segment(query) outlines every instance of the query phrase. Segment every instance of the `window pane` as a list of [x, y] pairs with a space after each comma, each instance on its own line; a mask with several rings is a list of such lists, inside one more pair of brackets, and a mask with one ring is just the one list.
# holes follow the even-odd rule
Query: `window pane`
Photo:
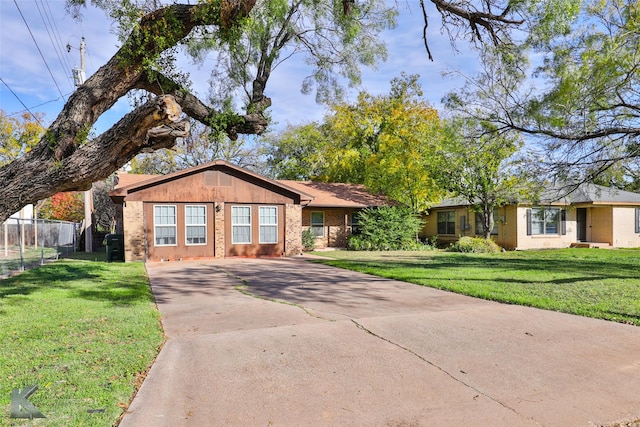
[[156, 205], [154, 208], [154, 223], [155, 245], [176, 245], [176, 206]]
[[251, 244], [251, 207], [245, 206], [232, 206], [232, 244]]
[[186, 206], [185, 211], [185, 220], [187, 225], [204, 225], [206, 222], [206, 210], [205, 206]]
[[232, 235], [232, 243], [237, 244], [246, 244], [251, 243], [251, 234], [250, 230], [251, 230], [250, 226], [233, 226]]
[[188, 226], [186, 230], [186, 234], [187, 244], [206, 244], [206, 227], [202, 226]]
[[312, 212], [311, 215], [311, 224], [314, 225], [323, 225], [324, 221], [324, 216], [323, 212]]
[[259, 208], [259, 243], [277, 243], [278, 239], [277, 234], [278, 234], [277, 217], [277, 207], [273, 206], [263, 206]]
[[555, 209], [547, 209], [545, 212], [545, 234], [558, 234], [559, 226], [559, 209], [553, 208]]
[[260, 225], [273, 225], [277, 224], [277, 207], [259, 207], [260, 219]]
[[447, 211], [443, 212], [437, 212], [437, 226], [438, 234], [455, 234], [455, 211]]
[[312, 233], [317, 237], [324, 237], [324, 212], [311, 212], [311, 225], [310, 229]]
[[155, 228], [155, 239], [156, 245], [176, 245], [175, 226], [159, 226]]
[[251, 211], [251, 207], [243, 207], [234, 206], [232, 209], [232, 224], [237, 225], [242, 225], [246, 224], [249, 225], [250, 223]]
[[260, 226], [260, 243], [277, 243], [277, 226], [267, 225], [269, 226]]
[[161, 225], [168, 224], [175, 225], [176, 221], [175, 206], [165, 206], [159, 205], [161, 206], [154, 206], [154, 225]]

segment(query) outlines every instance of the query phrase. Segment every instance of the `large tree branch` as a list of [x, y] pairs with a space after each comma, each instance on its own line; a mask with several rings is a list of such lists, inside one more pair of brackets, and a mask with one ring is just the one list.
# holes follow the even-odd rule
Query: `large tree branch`
[[268, 124], [268, 121], [261, 112], [229, 116], [209, 107], [198, 98], [176, 82], [159, 73], [155, 75], [155, 82], [151, 82], [146, 74], [141, 75], [135, 84], [133, 88], [142, 89], [157, 95], [168, 94], [173, 96], [186, 114], [196, 120], [209, 127], [215, 124], [216, 116], [221, 115], [225, 116], [224, 130], [232, 140], [236, 140], [239, 134], [253, 134], [260, 135], [265, 131]]
[[81, 145], [68, 156], [61, 160], [57, 160], [38, 151], [33, 151], [0, 169], [0, 182], [5, 183], [0, 189], [0, 222], [25, 205], [49, 197], [57, 192], [89, 189], [93, 182], [104, 179], [140, 152], [146, 149], [170, 148], [178, 137], [185, 137], [188, 132], [188, 122], [180, 121], [181, 109], [172, 96], [167, 95], [155, 98], [128, 114], [109, 130], [98, 137]]

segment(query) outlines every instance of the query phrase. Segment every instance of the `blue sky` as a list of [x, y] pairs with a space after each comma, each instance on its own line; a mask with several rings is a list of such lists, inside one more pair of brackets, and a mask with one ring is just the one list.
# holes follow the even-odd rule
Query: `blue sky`
[[[0, 76], [5, 83], [0, 82], [0, 107], [6, 114], [13, 115], [25, 110], [24, 104], [30, 111], [45, 113], [45, 125], [53, 121], [74, 89], [71, 68], [80, 66], [79, 48], [81, 37], [85, 37], [87, 47], [86, 66], [88, 78], [117, 51], [118, 41], [102, 11], [90, 7], [85, 10], [83, 23], [78, 23], [65, 13], [64, 0], [0, 0]], [[445, 94], [463, 83], [460, 78], [444, 77], [442, 72], [460, 69], [470, 73], [477, 68], [477, 57], [465, 41], [456, 43], [461, 52], [454, 52], [447, 35], [440, 32], [440, 21], [435, 10], [428, 10], [431, 17], [428, 36], [434, 61], [429, 62], [422, 40], [422, 14], [417, 0], [398, 2], [400, 13], [397, 27], [384, 33], [383, 37], [388, 46], [389, 58], [375, 69], [363, 69], [363, 86], [349, 90], [349, 99], [354, 101], [360, 89], [373, 94], [388, 93], [389, 81], [404, 71], [410, 74], [419, 74], [425, 97], [435, 108], [440, 108], [440, 101]], [[274, 102], [270, 110], [277, 129], [287, 124], [296, 124], [322, 119], [325, 111], [323, 106], [316, 104], [314, 95], [302, 95], [300, 91], [303, 79], [310, 71], [301, 57], [294, 57], [275, 70], [267, 86], [267, 94]], [[128, 102], [124, 98], [97, 122], [94, 130], [99, 134], [129, 111]], [[195, 82], [195, 90], [205, 100], [209, 76], [205, 67], [198, 67], [186, 62], [185, 66]], [[71, 45], [71, 51], [67, 53], [66, 44]]]

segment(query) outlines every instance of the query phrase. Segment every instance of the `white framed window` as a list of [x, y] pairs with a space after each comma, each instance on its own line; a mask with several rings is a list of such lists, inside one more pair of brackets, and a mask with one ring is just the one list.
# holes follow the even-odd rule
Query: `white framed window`
[[313, 235], [317, 237], [324, 237], [324, 212], [311, 212], [310, 225], [310, 229]]
[[640, 208], [635, 208], [635, 233], [640, 233]]
[[206, 205], [186, 205], [185, 209], [186, 245], [206, 245]]
[[557, 208], [541, 207], [527, 210], [527, 235], [556, 235], [565, 234], [564, 223], [564, 210]]
[[176, 205], [154, 205], [154, 241], [156, 246], [176, 246], [177, 225], [176, 210]]
[[251, 206], [232, 206], [231, 209], [232, 216], [231, 220], [232, 236], [232, 244], [251, 244]]
[[264, 244], [274, 244], [278, 243], [278, 210], [277, 206], [259, 206], [259, 243]]

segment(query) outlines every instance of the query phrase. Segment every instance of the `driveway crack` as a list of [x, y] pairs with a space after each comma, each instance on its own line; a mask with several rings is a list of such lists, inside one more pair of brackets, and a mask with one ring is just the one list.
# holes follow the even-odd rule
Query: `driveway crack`
[[315, 314], [305, 307], [299, 304], [290, 302], [289, 301], [268, 297], [254, 293], [249, 290], [249, 285], [248, 281], [236, 275], [232, 274], [228, 271], [218, 267], [214, 267], [219, 271], [223, 272], [228, 276], [237, 280], [242, 283], [233, 287], [234, 289], [244, 295], [263, 300], [277, 303], [290, 306], [296, 307], [304, 311], [308, 315], [318, 319], [333, 322], [336, 320], [325, 318], [316, 314]]
[[401, 349], [402, 350], [407, 352], [416, 357], [422, 361], [435, 368], [453, 380], [481, 395], [505, 408], [520, 417], [536, 423], [538, 425], [542, 425], [535, 420], [520, 413], [516, 410], [497, 399], [470, 384], [466, 383], [438, 365], [430, 361], [418, 353], [391, 340], [375, 333], [363, 325], [352, 318], [351, 320], [358, 328], [375, 337]]

